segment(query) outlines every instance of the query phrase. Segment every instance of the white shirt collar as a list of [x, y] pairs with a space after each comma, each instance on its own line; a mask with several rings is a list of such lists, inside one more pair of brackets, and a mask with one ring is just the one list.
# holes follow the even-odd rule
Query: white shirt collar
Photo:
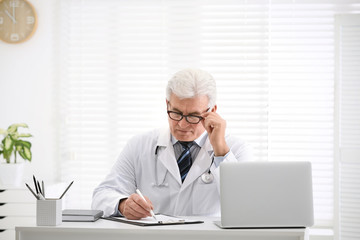
[[[208, 135], [206, 130], [204, 130], [204, 131], [198, 138], [194, 140], [199, 147], [203, 147], [203, 146], [205, 143]], [[171, 139], [171, 141], [173, 145], [177, 143], [179, 141], [171, 134], [170, 133]]]

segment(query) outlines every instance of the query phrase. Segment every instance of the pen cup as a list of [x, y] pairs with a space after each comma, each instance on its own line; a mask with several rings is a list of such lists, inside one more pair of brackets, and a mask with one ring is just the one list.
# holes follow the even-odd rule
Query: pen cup
[[60, 225], [62, 222], [62, 200], [60, 199], [48, 199], [44, 200], [37, 200], [36, 219], [37, 225], [40, 226], [53, 226]]

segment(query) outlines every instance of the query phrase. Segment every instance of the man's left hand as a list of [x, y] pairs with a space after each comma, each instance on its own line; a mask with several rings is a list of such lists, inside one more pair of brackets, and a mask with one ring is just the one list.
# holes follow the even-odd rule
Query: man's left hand
[[201, 115], [204, 119], [201, 122], [208, 133], [210, 142], [213, 147], [215, 156], [224, 156], [229, 152], [229, 148], [227, 144], [226, 143], [225, 139], [226, 121], [220, 117], [221, 116], [214, 111], [210, 112], [207, 112]]

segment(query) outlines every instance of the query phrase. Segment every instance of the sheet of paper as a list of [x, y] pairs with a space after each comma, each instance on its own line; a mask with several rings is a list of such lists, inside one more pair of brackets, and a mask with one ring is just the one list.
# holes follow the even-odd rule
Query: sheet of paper
[[141, 226], [151, 226], [166, 225], [170, 225], [175, 224], [173, 225], [180, 224], [193, 224], [204, 223], [204, 221], [200, 220], [191, 219], [187, 219], [180, 217], [166, 215], [160, 214], [156, 214], [156, 220], [152, 217], [143, 218], [139, 220], [130, 220], [123, 217], [106, 217], [102, 219], [113, 221], [115, 221]]
[[164, 223], [162, 224], [170, 223], [185, 222], [185, 220], [180, 218], [173, 217], [159, 214], [158, 214], [154, 216], [156, 216], [157, 220], [156, 221], [153, 217], [149, 217], [143, 218], [139, 220], [131, 220], [127, 219], [125, 220], [129, 222], [144, 223]]

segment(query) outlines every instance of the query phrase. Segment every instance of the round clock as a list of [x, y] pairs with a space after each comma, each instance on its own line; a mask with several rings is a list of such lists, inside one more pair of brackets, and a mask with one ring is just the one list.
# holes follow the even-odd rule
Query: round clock
[[0, 39], [8, 43], [18, 43], [23, 42], [30, 38], [35, 31], [37, 26], [37, 20], [36, 13], [32, 5], [28, 1], [24, 0], [0, 0]]

